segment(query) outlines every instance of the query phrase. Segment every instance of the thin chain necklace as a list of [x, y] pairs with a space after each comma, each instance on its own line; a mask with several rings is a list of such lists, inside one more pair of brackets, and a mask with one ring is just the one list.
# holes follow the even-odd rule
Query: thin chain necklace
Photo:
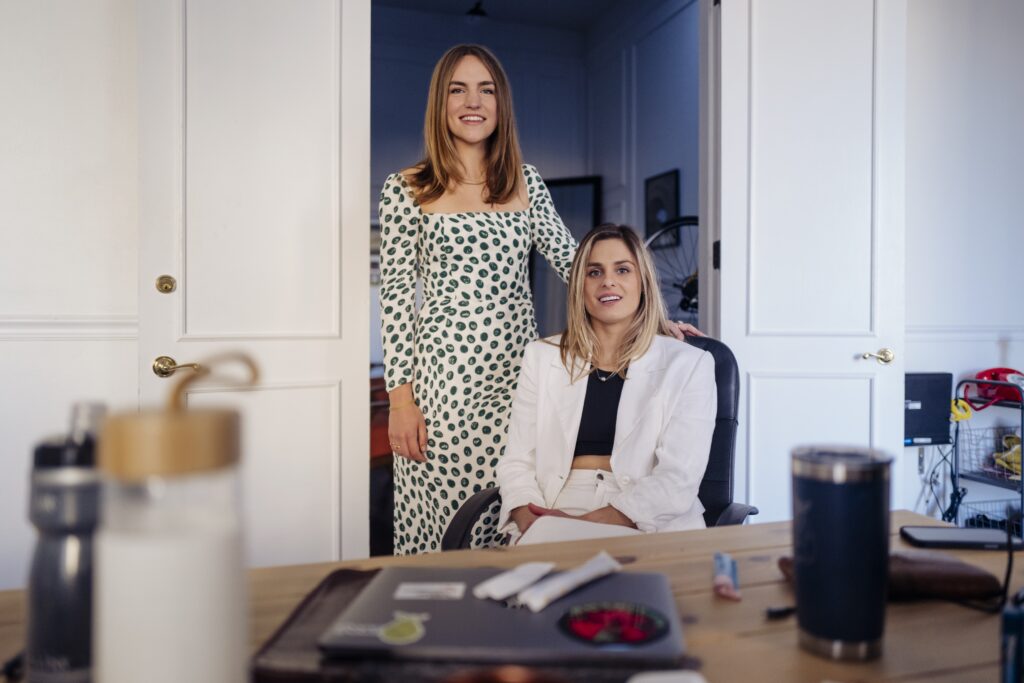
[[610, 372], [606, 375], [602, 375], [600, 369], [594, 368], [595, 375], [599, 381], [603, 383], [608, 381], [608, 380], [617, 373], [614, 372]]

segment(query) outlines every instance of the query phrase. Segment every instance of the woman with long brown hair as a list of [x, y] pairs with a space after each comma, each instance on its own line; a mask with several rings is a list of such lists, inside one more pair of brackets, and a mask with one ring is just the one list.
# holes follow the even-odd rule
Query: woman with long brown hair
[[[510, 403], [524, 347], [537, 336], [528, 272], [529, 253], [535, 246], [565, 280], [576, 245], [560, 218], [536, 169], [522, 163], [508, 80], [498, 60], [484, 47], [463, 44], [450, 49], [436, 64], [430, 84], [424, 128], [426, 156], [418, 165], [387, 177], [380, 199], [382, 328], [386, 379], [390, 402], [389, 436], [395, 459], [395, 553], [402, 554], [440, 549], [441, 535], [456, 510], [472, 493], [494, 483], [494, 468], [503, 449]], [[417, 314], [414, 306], [417, 275], [422, 282], [423, 302]], [[491, 538], [479, 538], [477, 545], [490, 544]]]
[[582, 239], [570, 272], [567, 329], [561, 336], [528, 344], [513, 402], [506, 452], [496, 468], [502, 503], [498, 528], [517, 539], [541, 517], [553, 515], [653, 532], [704, 527], [703, 508], [696, 495], [708, 461], [717, 407], [714, 360], [709, 353], [670, 337], [655, 271], [645, 247], [632, 228], [609, 224], [596, 227]]

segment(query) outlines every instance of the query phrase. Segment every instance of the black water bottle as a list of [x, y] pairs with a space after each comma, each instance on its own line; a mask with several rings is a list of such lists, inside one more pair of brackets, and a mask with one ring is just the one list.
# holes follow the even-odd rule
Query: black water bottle
[[45, 441], [35, 448], [31, 482], [29, 516], [38, 533], [29, 579], [26, 670], [29, 683], [87, 683], [91, 680], [93, 535], [98, 523], [100, 486], [95, 464], [95, 434], [104, 410], [101, 405], [84, 403], [73, 406], [71, 428], [68, 436]]
[[890, 475], [891, 458], [880, 451], [858, 448], [808, 446], [792, 451], [794, 573], [800, 646], [814, 653], [832, 659], [863, 661], [881, 656], [888, 580]]

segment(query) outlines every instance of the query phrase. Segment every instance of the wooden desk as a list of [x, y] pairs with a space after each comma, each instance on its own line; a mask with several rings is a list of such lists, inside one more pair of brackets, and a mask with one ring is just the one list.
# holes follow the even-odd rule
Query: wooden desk
[[[790, 523], [756, 525], [528, 547], [499, 551], [462, 551], [407, 558], [377, 558], [361, 561], [257, 569], [250, 572], [252, 615], [250, 642], [254, 650], [270, 635], [306, 593], [335, 567], [366, 568], [402, 565], [433, 566], [512, 566], [525, 561], [546, 559], [571, 567], [603, 547], [618, 558], [634, 558], [626, 570], [663, 572], [669, 576], [683, 621], [690, 654], [702, 662], [702, 672], [710, 683], [730, 683], [738, 680], [818, 683], [822, 681], [886, 681], [944, 683], [989, 683], [998, 679], [1000, 618], [944, 602], [924, 602], [889, 606], [882, 659], [864, 664], [838, 664], [821, 659], [798, 649], [795, 618], [779, 622], [765, 622], [764, 608], [792, 604], [793, 596], [776, 567], [777, 558], [790, 552]], [[21, 591], [0, 592], [0, 656], [6, 658], [22, 647], [24, 598]], [[729, 552], [738, 561], [743, 600], [735, 604], [714, 598], [710, 590], [711, 558], [715, 551]], [[1005, 570], [1006, 553], [985, 551], [955, 552], [959, 558], [988, 570], [1002, 580]], [[940, 524], [934, 520], [899, 510], [892, 515], [892, 548], [906, 549], [898, 537], [898, 527], [908, 524]], [[1024, 561], [1015, 562], [1012, 591], [1024, 586]]]

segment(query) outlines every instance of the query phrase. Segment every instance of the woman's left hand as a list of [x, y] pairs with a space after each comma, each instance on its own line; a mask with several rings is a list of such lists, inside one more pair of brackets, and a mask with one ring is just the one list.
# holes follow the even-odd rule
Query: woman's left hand
[[680, 321], [668, 321], [668, 327], [675, 338], [684, 342], [687, 336], [693, 336], [702, 337], [706, 335], [697, 328], [691, 324]]

